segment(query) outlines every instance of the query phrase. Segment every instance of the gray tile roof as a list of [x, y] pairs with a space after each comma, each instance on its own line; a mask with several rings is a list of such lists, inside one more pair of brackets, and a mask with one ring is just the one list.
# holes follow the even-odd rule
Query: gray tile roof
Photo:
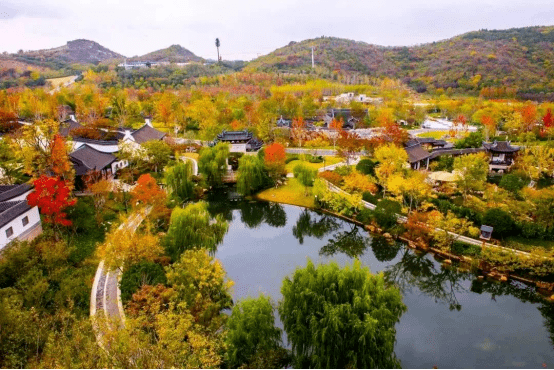
[[144, 125], [144, 126], [137, 130], [131, 134], [136, 142], [139, 144], [149, 141], [156, 140], [162, 140], [167, 134], [163, 132], [159, 131], [152, 127], [148, 125]]
[[18, 185], [0, 185], [0, 202], [8, 201], [27, 192], [32, 189], [32, 186], [28, 184], [22, 184]]
[[483, 147], [488, 150], [494, 152], [512, 153], [515, 152], [519, 151], [520, 147], [511, 146], [509, 141], [495, 141], [492, 143], [483, 143]]
[[74, 164], [77, 176], [83, 175], [90, 171], [94, 170], [99, 171], [105, 168], [115, 161], [116, 161], [116, 157], [109, 153], [100, 152], [86, 144], [70, 154], [70, 158]]
[[10, 202], [0, 202], [0, 227], [3, 227], [17, 217], [31, 209], [26, 200]]
[[217, 136], [218, 141], [231, 142], [246, 142], [250, 141], [253, 137], [253, 134], [246, 130], [242, 130], [244, 131], [224, 131]]
[[67, 137], [71, 135], [71, 131], [78, 129], [85, 128], [81, 124], [71, 119], [69, 119], [65, 121], [60, 125], [59, 134], [64, 137]]
[[413, 163], [418, 162], [424, 159], [432, 157], [430, 156], [432, 155], [420, 146], [422, 145], [412, 145], [414, 146], [406, 147], [405, 149], [408, 155], [408, 159], [410, 163]]

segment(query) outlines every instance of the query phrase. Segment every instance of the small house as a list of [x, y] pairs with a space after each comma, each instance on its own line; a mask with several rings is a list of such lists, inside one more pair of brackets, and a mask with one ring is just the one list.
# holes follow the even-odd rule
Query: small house
[[28, 184], [23, 184], [19, 185], [4, 185], [0, 186], [0, 251], [12, 241], [16, 239], [21, 240], [32, 240], [42, 232], [42, 227], [38, 207], [33, 207], [29, 206], [26, 199], [28, 194], [32, 192], [32, 187]]

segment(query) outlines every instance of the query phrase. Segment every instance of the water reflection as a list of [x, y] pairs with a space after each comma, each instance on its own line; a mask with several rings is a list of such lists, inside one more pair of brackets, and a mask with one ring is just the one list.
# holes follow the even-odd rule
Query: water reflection
[[389, 283], [398, 286], [401, 291], [410, 291], [412, 287], [417, 287], [421, 292], [439, 302], [446, 303], [450, 310], [461, 310], [462, 307], [455, 294], [468, 291], [461, 283], [461, 281], [468, 278], [471, 274], [458, 271], [454, 268], [437, 267], [433, 261], [423, 255], [418, 255], [408, 249], [404, 249], [402, 256], [399, 262], [386, 268], [385, 271], [385, 277]]
[[[331, 215], [291, 206], [266, 203], [224, 201], [210, 203], [210, 212], [221, 214], [232, 223], [224, 245], [217, 253], [231, 279], [236, 282], [235, 300], [254, 295], [261, 291], [272, 296], [277, 302], [280, 298], [279, 287], [284, 277], [292, 274], [295, 268], [304, 264], [307, 256], [313, 260], [325, 261], [336, 260], [341, 264], [351, 263], [351, 259], [357, 257], [374, 271], [383, 271], [388, 283], [396, 285], [403, 291], [408, 310], [399, 324], [397, 354], [407, 367], [432, 367], [434, 362], [452, 367], [509, 367], [521, 360], [531, 364], [553, 361], [551, 347], [554, 336], [554, 305], [543, 300], [533, 288], [514, 282], [508, 284], [478, 279], [477, 274], [444, 267], [429, 255], [421, 255], [398, 244], [389, 244], [384, 237], [369, 235], [361, 228]], [[254, 228], [245, 234], [244, 227]], [[454, 312], [447, 313], [447, 307]]]
[[208, 198], [209, 202], [208, 210], [212, 216], [217, 215], [221, 215], [227, 221], [233, 221], [233, 210], [240, 210], [240, 219], [248, 228], [257, 228], [265, 223], [273, 227], [284, 227], [287, 222], [287, 215], [282, 205], [277, 203], [263, 202], [254, 202], [241, 200], [237, 201], [230, 201], [230, 198], [234, 198], [232, 190], [227, 190], [209, 194]]
[[330, 257], [337, 253], [345, 253], [348, 257], [353, 258], [357, 257], [363, 254], [369, 245], [371, 239], [365, 235], [365, 232], [360, 228], [352, 224], [350, 230], [338, 232], [333, 235], [324, 246], [320, 249], [319, 254], [322, 256]]
[[305, 209], [301, 214], [298, 219], [295, 226], [293, 226], [292, 232], [294, 236], [300, 244], [304, 244], [304, 237], [314, 237], [319, 239], [323, 239], [327, 235], [339, 229], [341, 225], [338, 218], [325, 214], [321, 214]]
[[391, 261], [395, 258], [400, 250], [403, 246], [401, 243], [397, 242], [390, 243], [385, 237], [378, 235], [374, 235], [372, 239], [371, 246], [373, 253], [378, 261], [382, 262], [386, 262]]

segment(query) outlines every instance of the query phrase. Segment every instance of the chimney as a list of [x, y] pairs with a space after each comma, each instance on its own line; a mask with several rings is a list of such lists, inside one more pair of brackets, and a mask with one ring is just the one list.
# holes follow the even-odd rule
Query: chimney
[[75, 115], [76, 114], [70, 114], [69, 116], [71, 120], [75, 121], [76, 123], [77, 121]]
[[145, 124], [151, 127], [153, 127], [152, 122], [151, 123], [152, 117], [150, 116], [145, 116]]

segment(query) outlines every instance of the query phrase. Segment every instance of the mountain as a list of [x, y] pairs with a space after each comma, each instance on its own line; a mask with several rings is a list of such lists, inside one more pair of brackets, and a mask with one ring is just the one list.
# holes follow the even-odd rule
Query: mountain
[[130, 60], [137, 61], [164, 62], [173, 62], [178, 63], [191, 62], [201, 62], [204, 60], [193, 53], [187, 49], [179, 45], [171, 45], [170, 47], [152, 52], [139, 57], [134, 57]]
[[484, 88], [495, 87], [514, 88], [519, 91], [536, 92], [541, 91], [554, 92], [554, 85], [551, 81], [554, 77], [554, 27], [536, 27], [516, 28], [505, 30], [482, 30], [468, 33], [445, 40], [411, 47], [387, 47], [339, 38], [325, 37], [297, 42], [293, 42], [267, 55], [259, 57], [248, 64], [245, 70], [274, 71], [309, 70], [311, 66], [311, 49], [313, 46], [316, 66], [323, 68], [329, 76], [333, 72], [360, 73], [380, 77], [399, 78], [420, 92], [441, 88], [477, 92]]
[[23, 52], [23, 55], [29, 57], [68, 63], [79, 63], [83, 64], [96, 63], [114, 59], [121, 59], [125, 57], [122, 55], [114, 52], [93, 41], [82, 39], [76, 39], [78, 40], [68, 41], [66, 45], [57, 48]]

